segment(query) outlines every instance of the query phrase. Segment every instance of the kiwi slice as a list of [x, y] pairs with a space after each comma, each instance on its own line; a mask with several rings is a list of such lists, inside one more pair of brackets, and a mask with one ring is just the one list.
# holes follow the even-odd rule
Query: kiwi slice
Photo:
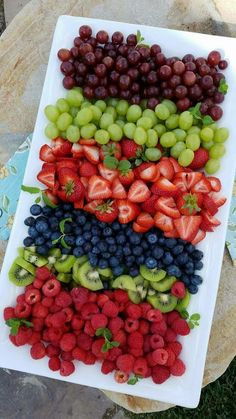
[[31, 264], [38, 266], [36, 267], [41, 267], [47, 264], [48, 262], [48, 260], [44, 257], [36, 253], [33, 253], [26, 249], [24, 251], [24, 259], [28, 262], [33, 263]]
[[60, 273], [57, 275], [57, 279], [61, 282], [65, 283], [69, 283], [72, 279], [72, 275], [68, 273]]
[[188, 290], [186, 288], [186, 293], [183, 299], [178, 299], [178, 301], [175, 309], [180, 312], [186, 309], [189, 304], [191, 297], [191, 296]]
[[18, 250], [18, 256], [22, 258], [24, 258], [24, 254], [25, 248], [24, 247], [20, 247], [16, 250]]
[[139, 292], [128, 290], [128, 295], [130, 300], [135, 304], [139, 304], [142, 300], [140, 295]]
[[154, 289], [160, 292], [164, 292], [170, 290], [172, 286], [176, 281], [176, 278], [173, 276], [169, 276], [167, 275], [164, 279], [158, 282], [153, 282], [152, 285], [153, 289]]
[[166, 276], [166, 272], [164, 270], [156, 268], [152, 269], [148, 269], [145, 265], [141, 265], [140, 268], [140, 273], [143, 277], [145, 279], [152, 282], [156, 282], [160, 281]]
[[74, 281], [78, 284], [80, 284], [79, 271], [80, 266], [81, 266], [88, 260], [87, 256], [80, 256], [82, 257], [78, 257], [75, 262], [72, 269], [72, 277]]
[[177, 299], [176, 297], [172, 295], [167, 293], [168, 294], [163, 293], [159, 293], [154, 296], [149, 296], [148, 295], [147, 300], [155, 309], [159, 309], [162, 313], [166, 313], [171, 311], [174, 310], [177, 304]]
[[48, 262], [49, 266], [51, 266], [52, 267], [58, 259], [62, 256], [61, 251], [61, 250], [57, 248], [52, 248], [54, 249], [50, 249], [48, 255]]
[[144, 280], [144, 278], [140, 275], [137, 276], [133, 278], [137, 291], [134, 291], [128, 290], [128, 294], [130, 299], [133, 303], [138, 304], [143, 300], [146, 298], [148, 290], [148, 281]]
[[24, 249], [28, 250], [33, 253], [36, 253], [37, 248], [35, 247], [37, 246], [31, 246], [29, 247], [25, 247]]
[[78, 276], [80, 284], [84, 287], [90, 290], [95, 291], [102, 289], [103, 289], [103, 284], [101, 280], [98, 272], [95, 268], [91, 267], [90, 262], [86, 262], [80, 266], [78, 270]]
[[17, 257], [14, 262], [18, 265], [26, 270], [33, 275], [35, 275], [35, 270], [36, 270], [35, 266], [30, 263], [26, 261], [22, 258], [21, 257]]
[[76, 260], [75, 256], [71, 255], [63, 255], [55, 262], [54, 266], [57, 272], [62, 273], [69, 273], [71, 270]]
[[[8, 274], [9, 278], [9, 280], [13, 283], [18, 286], [26, 286], [30, 284], [34, 281], [34, 275], [33, 275], [26, 269], [21, 266], [17, 263], [17, 262], [18, 257], [12, 264]], [[27, 263], [22, 258], [23, 262]]]
[[118, 277], [113, 281], [112, 286], [114, 288], [118, 288], [127, 290], [136, 291], [136, 286], [134, 280], [131, 276], [127, 275], [122, 275]]
[[113, 276], [112, 272], [110, 268], [105, 268], [103, 269], [99, 268], [97, 269], [100, 275], [105, 278], [112, 278]]

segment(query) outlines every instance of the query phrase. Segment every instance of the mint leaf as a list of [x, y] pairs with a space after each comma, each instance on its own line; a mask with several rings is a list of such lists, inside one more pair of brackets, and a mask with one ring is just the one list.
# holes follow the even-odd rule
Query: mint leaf
[[56, 244], [60, 241], [63, 236], [60, 236], [59, 238], [52, 241], [52, 244]]
[[180, 311], [182, 312], [180, 313], [182, 318], [187, 319], [189, 318], [189, 312], [188, 314], [187, 310], [182, 310], [184, 311]]
[[188, 324], [190, 329], [193, 329], [194, 327], [194, 323], [191, 321], [189, 321]]
[[72, 222], [72, 218], [68, 218], [61, 220], [59, 224], [59, 227], [62, 234], [64, 234], [65, 223], [68, 222]]
[[110, 349], [109, 346], [109, 342], [105, 342], [102, 347], [101, 350], [101, 352], [105, 353], [106, 352]]
[[202, 120], [203, 124], [205, 125], [209, 125], [215, 122], [214, 121], [211, 117], [212, 116], [207, 115], [203, 117]]
[[119, 347], [120, 343], [121, 342], [116, 341], [112, 341], [111, 343], [112, 347]]
[[118, 159], [114, 158], [116, 157], [110, 156], [109, 155], [105, 157], [104, 161], [104, 165], [109, 168], [112, 169], [116, 169], [119, 163]]
[[61, 238], [61, 244], [64, 248], [69, 249], [72, 247], [68, 245], [65, 241], [63, 235]]
[[95, 333], [96, 336], [103, 336], [106, 340], [110, 340], [112, 336], [112, 334], [108, 328], [98, 328]]
[[36, 198], [34, 202], [37, 204], [41, 201], [41, 197], [40, 196]]
[[143, 160], [140, 158], [141, 159], [136, 159], [135, 162], [135, 166], [138, 166], [142, 164]]
[[190, 316], [190, 320], [195, 320], [193, 321], [197, 320], [196, 321], [200, 319], [200, 314], [199, 313], [195, 313]]
[[127, 384], [131, 385], [135, 385], [138, 381], [138, 377], [137, 376], [133, 376], [135, 377], [131, 377], [128, 381]]
[[219, 85], [218, 91], [221, 93], [226, 94], [228, 91], [228, 87], [229, 87], [225, 80], [226, 79], [221, 79]]
[[141, 37], [141, 33], [140, 30], [137, 30], [136, 39], [137, 37], [137, 45], [140, 41], [142, 36]]
[[127, 160], [121, 160], [118, 165], [118, 169], [121, 171], [128, 171], [131, 167], [131, 163]]
[[193, 117], [197, 119], [201, 119], [202, 118], [200, 110], [201, 104], [202, 103], [198, 103], [194, 106], [196, 107], [193, 107], [189, 108], [189, 112], [191, 113]]
[[43, 191], [42, 194], [42, 198], [45, 204], [50, 207], [52, 208], [56, 208], [58, 206], [53, 203], [51, 201], [48, 197]]
[[22, 319], [14, 318], [12, 318], [5, 321], [6, 325], [10, 327], [10, 333], [12, 336], [16, 336], [18, 332], [20, 326], [23, 325], [27, 326], [28, 327], [32, 327], [33, 325], [32, 323], [26, 320]]
[[33, 323], [23, 319], [22, 318], [21, 323], [28, 327], [33, 327]]
[[22, 190], [31, 194], [34, 194], [41, 193], [41, 190], [39, 188], [33, 187], [22, 185], [21, 187], [21, 191]]

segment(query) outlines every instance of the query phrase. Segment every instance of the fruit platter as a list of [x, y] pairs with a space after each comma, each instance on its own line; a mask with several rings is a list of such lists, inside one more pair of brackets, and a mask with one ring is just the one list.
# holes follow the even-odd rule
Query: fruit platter
[[196, 407], [199, 401], [209, 336], [220, 277], [229, 209], [236, 163], [234, 139], [236, 134], [233, 112], [236, 66], [234, 39], [94, 19], [60, 16], [56, 27], [30, 153], [13, 228], [5, 257], [0, 279], [1, 313], [0, 366], [62, 380], [189, 407]]

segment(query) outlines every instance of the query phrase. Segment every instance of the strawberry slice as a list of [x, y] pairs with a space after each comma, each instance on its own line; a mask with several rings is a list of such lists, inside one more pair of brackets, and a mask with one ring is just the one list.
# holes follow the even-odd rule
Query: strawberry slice
[[46, 205], [51, 207], [54, 208], [58, 205], [58, 199], [56, 195], [54, 195], [50, 189], [46, 189], [42, 191], [42, 196], [44, 201]]
[[138, 166], [133, 169], [135, 178], [138, 179], [140, 179], [140, 173], [144, 170], [150, 167], [153, 163], [149, 162], [144, 162], [142, 163]]
[[177, 197], [177, 202], [176, 200], [177, 207], [181, 214], [184, 215], [194, 215], [201, 211], [201, 207], [203, 202], [203, 194], [201, 193], [193, 193], [195, 194], [189, 193], [183, 193], [181, 196]]
[[171, 197], [165, 197], [163, 196], [158, 199], [155, 205], [155, 209], [159, 211], [172, 218], [178, 218], [180, 217], [180, 213], [176, 205], [175, 200]]
[[191, 190], [192, 187], [202, 179], [203, 175], [202, 173], [198, 172], [188, 172], [184, 171], [186, 172], [177, 173], [175, 176], [175, 179], [181, 179], [185, 185], [187, 190]]
[[79, 144], [84, 145], [90, 145], [92, 146], [97, 144], [95, 139], [80, 139], [79, 142]]
[[209, 176], [208, 175], [207, 180], [210, 182], [212, 191], [218, 192], [221, 190], [222, 184], [221, 186], [221, 181], [217, 178], [213, 176]]
[[160, 175], [158, 169], [157, 165], [153, 164], [155, 163], [150, 163], [149, 167], [147, 167], [140, 171], [139, 177], [143, 180], [148, 181], [153, 181], [154, 179], [157, 180], [156, 178], [159, 173], [158, 179]]
[[148, 231], [149, 229], [149, 227], [146, 227], [142, 226], [136, 222], [133, 222], [133, 223], [132, 227], [135, 232], [140, 233], [144, 233]]
[[47, 168], [42, 170], [38, 173], [37, 178], [40, 182], [47, 186], [50, 190], [54, 189], [55, 183], [55, 176], [56, 172], [55, 168], [54, 168], [50, 167], [52, 168]]
[[84, 195], [85, 189], [82, 183], [77, 175], [74, 171], [69, 168], [63, 168], [58, 171], [59, 182], [61, 187], [61, 188], [57, 193], [58, 196], [62, 199], [64, 199], [69, 202], [75, 202], [80, 201], [80, 200]]
[[98, 164], [99, 162], [99, 148], [94, 146], [83, 145], [83, 151], [85, 156], [90, 162], [94, 164]]
[[126, 224], [129, 222], [135, 220], [138, 215], [140, 211], [139, 212], [139, 207], [134, 203], [127, 200], [117, 200], [117, 206], [119, 214], [118, 215], [119, 222], [122, 224]]
[[81, 165], [80, 164], [79, 172], [80, 176], [85, 177], [90, 177], [98, 174], [97, 166], [93, 165], [92, 163], [87, 161], [83, 161]]
[[194, 193], [196, 192], [207, 193], [211, 192], [211, 185], [209, 181], [204, 177], [191, 188], [191, 192]]
[[218, 196], [218, 194], [214, 192], [211, 192], [209, 195], [212, 199], [218, 208], [223, 205], [224, 205], [225, 201], [226, 203], [227, 198]]
[[215, 226], [219, 226], [221, 223], [218, 219], [209, 214], [207, 211], [203, 210], [202, 209], [201, 213], [203, 220], [205, 220], [210, 224], [215, 227]]
[[120, 173], [119, 173], [118, 177], [120, 181], [123, 185], [129, 185], [133, 182], [134, 178], [134, 173], [132, 169], [129, 169], [129, 170], [123, 173], [124, 172]]
[[206, 235], [206, 232], [201, 230], [198, 230], [198, 231], [195, 237], [191, 242], [194, 246], [195, 245], [204, 239]]
[[[179, 177], [175, 177], [174, 181], [173, 179], [173, 184], [177, 186], [179, 190], [179, 191], [183, 193], [188, 192], [187, 186], [184, 178], [184, 181], [183, 179]], [[178, 173], [179, 175], [179, 172]]]
[[173, 167], [175, 173], [181, 172], [185, 171], [184, 170], [179, 164], [173, 157], [168, 157], [168, 159], [171, 163]]
[[101, 163], [99, 164], [98, 165], [98, 169], [101, 176], [106, 179], [112, 183], [112, 182], [118, 175], [118, 170], [114, 169], [111, 169], [105, 166]]
[[94, 175], [89, 179], [88, 188], [88, 196], [90, 200], [103, 199], [109, 198], [112, 196], [111, 185], [109, 181], [105, 179], [100, 176]]
[[95, 200], [91, 201], [85, 205], [83, 209], [87, 212], [94, 214], [97, 207], [103, 203], [103, 201], [101, 200]]
[[83, 209], [84, 207], [84, 197], [83, 197], [78, 201], [74, 202], [74, 208], [77, 209]]
[[174, 227], [172, 218], [158, 211], [155, 215], [154, 218], [155, 226], [165, 232], [172, 231]]
[[202, 217], [198, 215], [190, 216], [186, 216], [182, 215], [179, 219], [174, 220], [174, 225], [176, 229], [179, 234], [179, 237], [184, 240], [191, 241], [194, 239], [199, 229], [202, 219]]
[[136, 180], [130, 187], [128, 193], [128, 199], [132, 202], [140, 203], [145, 201], [150, 197], [151, 193], [146, 184], [141, 180]]
[[102, 203], [95, 208], [95, 212], [94, 213], [97, 218], [98, 219], [103, 222], [107, 223], [111, 223], [112, 222], [117, 218], [118, 214], [118, 210], [116, 204], [116, 202], [111, 200], [109, 200], [107, 201]]
[[143, 211], [148, 213], [152, 215], [155, 215], [156, 211], [155, 206], [156, 201], [157, 203], [158, 197], [157, 195], [152, 195], [151, 197], [141, 204], [141, 207]]
[[143, 212], [139, 214], [136, 220], [136, 223], [143, 227], [144, 227], [148, 229], [152, 228], [154, 225], [154, 220], [151, 215], [145, 212]]
[[171, 181], [172, 181], [173, 178], [175, 173], [172, 163], [169, 160], [169, 159], [162, 158], [158, 164], [157, 165], [159, 169], [161, 175], [167, 179]]
[[54, 163], [45, 163], [47, 162], [43, 163], [41, 171], [42, 170], [48, 169], [52, 169], [56, 170], [56, 164]]
[[67, 159], [65, 160], [57, 161], [56, 164], [57, 170], [60, 170], [62, 168], [69, 168], [77, 173], [78, 168], [78, 164], [74, 162], [76, 161], [68, 159]]
[[164, 236], [170, 238], [178, 238], [179, 236], [179, 235], [176, 229], [174, 228], [173, 230], [166, 232], [164, 232]]
[[121, 182], [120, 182], [118, 178], [115, 178], [112, 184], [112, 197], [118, 199], [123, 199], [127, 198], [127, 193], [124, 187]]
[[60, 137], [57, 137], [51, 141], [52, 149], [54, 156], [59, 157], [64, 157], [69, 156], [71, 155], [72, 143]]
[[84, 176], [80, 177], [80, 181], [81, 181], [85, 189], [87, 190], [88, 186], [89, 179], [86, 177], [82, 177]]
[[79, 158], [84, 156], [83, 146], [78, 143], [74, 143], [72, 146], [71, 152], [72, 152], [73, 157]]
[[176, 185], [172, 183], [167, 179], [163, 177], [160, 177], [160, 179], [152, 185], [151, 190], [152, 193], [157, 195], [164, 196], [175, 196], [179, 194], [179, 189]]
[[214, 201], [209, 195], [205, 194], [204, 193], [203, 204], [203, 208], [208, 211], [209, 214], [213, 216], [214, 215], [218, 212], [218, 207]]
[[56, 160], [55, 154], [54, 156], [51, 146], [50, 148], [47, 144], [45, 144], [40, 148], [39, 157], [40, 159], [45, 162], [50, 163], [55, 162]]

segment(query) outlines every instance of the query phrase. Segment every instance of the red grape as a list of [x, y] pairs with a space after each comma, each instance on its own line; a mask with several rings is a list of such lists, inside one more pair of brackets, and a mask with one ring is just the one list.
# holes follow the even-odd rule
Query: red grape
[[94, 74], [88, 74], [87, 79], [86, 77], [86, 81], [89, 87], [97, 87], [99, 84], [99, 78]]
[[108, 84], [108, 80], [106, 76], [102, 78], [100, 78], [100, 86], [102, 86], [106, 87]]
[[141, 56], [139, 52], [135, 50], [131, 52], [130, 52], [127, 57], [128, 61], [131, 65], [137, 65], [139, 62], [141, 58]]
[[85, 76], [86, 75], [88, 70], [85, 64], [81, 62], [76, 62], [78, 63], [75, 63], [77, 74], [81, 76]]
[[197, 101], [201, 98], [202, 94], [202, 90], [200, 86], [197, 84], [195, 84], [188, 89], [188, 93], [190, 98], [191, 99], [195, 101]]
[[117, 97], [118, 95], [118, 88], [114, 85], [109, 85], [108, 88], [108, 92], [111, 97]]
[[155, 97], [159, 95], [160, 94], [160, 90], [159, 87], [155, 86], [149, 86], [146, 90], [147, 99], [148, 98]]
[[75, 74], [75, 82], [76, 86], [82, 87], [84, 84], [84, 78], [81, 76], [77, 74], [76, 76]]
[[80, 44], [79, 48], [78, 46], [79, 55], [83, 57], [83, 55], [84, 57], [86, 53], [91, 52], [93, 51], [93, 47], [89, 44], [87, 43], [84, 43]]
[[166, 58], [163, 53], [158, 53], [157, 55], [156, 53], [155, 60], [157, 65], [160, 66], [164, 65], [166, 61]]
[[182, 78], [183, 82], [186, 86], [193, 86], [191, 85], [195, 84], [196, 80], [196, 76], [194, 72], [192, 71], [187, 71], [183, 74]]
[[183, 85], [181, 85], [177, 86], [174, 90], [174, 94], [176, 98], [181, 99], [185, 98], [188, 92], [187, 87]]
[[149, 98], [147, 102], [147, 108], [152, 109], [154, 110], [156, 106], [156, 105], [160, 103], [160, 100], [156, 98]]
[[225, 79], [225, 77], [223, 73], [217, 73], [213, 75], [213, 78], [214, 84], [217, 88], [219, 85], [221, 80], [224, 79]]
[[180, 60], [178, 58], [174, 57], [169, 57], [171, 58], [167, 58], [166, 61], [166, 65], [171, 66], [177, 61]]
[[111, 57], [107, 56], [105, 57], [104, 57], [102, 61], [105, 65], [108, 70], [111, 70], [112, 69], [114, 65], [114, 61]]
[[153, 44], [150, 49], [150, 53], [152, 57], [153, 55], [153, 57], [157, 54], [161, 52], [161, 47], [157, 44]]
[[84, 58], [85, 64], [89, 65], [90, 66], [94, 66], [96, 63], [96, 58], [94, 53], [93, 52], [89, 52], [85, 54]]
[[140, 84], [137, 82], [133, 82], [130, 88], [131, 92], [134, 93], [138, 93], [140, 90]]
[[214, 96], [215, 92], [216, 94], [217, 88], [213, 85], [208, 89], [206, 91], [207, 97], [211, 97]]
[[82, 25], [79, 30], [79, 34], [81, 38], [81, 39], [85, 40], [83, 39], [88, 39], [92, 34], [92, 30], [90, 26], [86, 25]]
[[119, 81], [119, 86], [121, 90], [127, 90], [130, 86], [131, 80], [129, 76], [124, 74], [120, 76]]
[[112, 41], [114, 44], [118, 44], [118, 45], [122, 43], [123, 41], [123, 34], [121, 32], [117, 31], [113, 33], [112, 37]]
[[152, 70], [152, 71], [149, 72], [147, 76], [147, 83], [149, 84], [153, 84], [157, 83], [158, 79], [157, 74], [156, 72]]
[[147, 60], [150, 56], [150, 51], [149, 47], [139, 47], [138, 49], [141, 56], [144, 60]]
[[72, 57], [72, 54], [70, 50], [66, 49], [62, 48], [64, 49], [60, 49], [57, 54], [59, 59], [63, 62], [69, 61]]
[[90, 87], [89, 86], [85, 86], [83, 89], [83, 93], [86, 98], [88, 99], [92, 99], [94, 96], [94, 90]]
[[159, 74], [161, 79], [166, 80], [170, 78], [172, 74], [172, 70], [170, 66], [164, 65], [160, 67]]
[[223, 115], [223, 111], [221, 107], [217, 105], [215, 105], [211, 107], [210, 108], [208, 112], [210, 116], [211, 116], [214, 121], [215, 121], [219, 120], [222, 116]]
[[184, 63], [194, 61], [195, 58], [194, 57], [192, 54], [186, 54], [182, 59], [182, 60]]
[[74, 46], [79, 47], [83, 42], [81, 38], [80, 37], [76, 37], [74, 40]]
[[214, 102], [218, 104], [223, 102], [224, 100], [224, 94], [218, 91], [216, 91], [214, 95]]
[[114, 70], [110, 73], [109, 79], [110, 78], [111, 81], [115, 83], [119, 80], [119, 76], [120, 76], [118, 72]]
[[199, 68], [198, 70], [200, 75], [203, 76], [204, 76], [210, 73], [210, 67], [206, 64], [202, 64]]
[[101, 62], [101, 61], [103, 57], [103, 52], [102, 48], [96, 48], [94, 52], [94, 53], [96, 60], [97, 63]]
[[184, 73], [185, 71], [185, 64], [181, 61], [175, 61], [177, 62], [173, 63], [172, 70], [173, 68], [173, 73], [177, 75], [180, 75]]
[[102, 64], [98, 64], [95, 68], [94, 70], [96, 75], [100, 78], [103, 78], [106, 74], [107, 69], [105, 65], [106, 64], [100, 63]]
[[173, 88], [177, 87], [180, 83], [181, 85], [181, 77], [179, 75], [175, 74], [170, 78], [169, 83], [169, 85], [172, 89]]
[[95, 97], [98, 99], [105, 99], [107, 96], [107, 89], [103, 86], [99, 86], [96, 88], [95, 89], [94, 94], [95, 92]]
[[194, 62], [190, 61], [186, 63], [185, 62], [185, 67], [186, 71], [194, 71], [192, 72], [196, 71], [196, 66]]
[[87, 44], [88, 43], [94, 48], [96, 48], [97, 44], [97, 42], [96, 38], [92, 37], [91, 37], [87, 40]]
[[127, 76], [128, 75], [130, 76], [132, 80], [136, 80], [138, 78], [139, 74], [138, 70], [135, 68], [129, 68], [127, 72]]
[[104, 30], [99, 30], [101, 31], [98, 31], [96, 35], [96, 39], [98, 43], [103, 44], [107, 43], [109, 41], [109, 37], [108, 33]]
[[189, 98], [186, 97], [186, 98], [178, 100], [176, 103], [177, 108], [181, 111], [182, 111], [182, 112], [186, 110], [190, 107], [191, 103], [189, 99]]
[[137, 95], [132, 96], [130, 100], [131, 104], [134, 104], [139, 105], [141, 101], [141, 99], [140, 95], [136, 94]]
[[75, 58], [77, 58], [79, 56], [79, 52], [78, 47], [72, 47], [70, 51], [72, 56]]
[[69, 61], [65, 61], [64, 63], [63, 61], [60, 67], [62, 73], [67, 76], [71, 76], [75, 71], [75, 68], [73, 64]]
[[135, 46], [137, 43], [137, 38], [135, 34], [131, 34], [127, 36], [126, 41], [128, 45]]
[[128, 90], [124, 90], [120, 91], [120, 96], [122, 99], [129, 100], [131, 99], [131, 92]]
[[117, 71], [120, 73], [124, 73], [128, 68], [128, 63], [126, 58], [122, 57], [118, 59], [117, 58], [115, 66]]
[[213, 80], [212, 76], [208, 75], [203, 76], [200, 82], [201, 87], [205, 90], [206, 90], [212, 87], [213, 85]]
[[163, 89], [162, 93], [164, 98], [167, 99], [172, 99], [174, 95], [173, 89], [169, 88], [165, 88], [167, 89]]
[[117, 50], [120, 55], [125, 57], [126, 55], [127, 57], [128, 50], [128, 46], [125, 44], [121, 44], [118, 48]]
[[225, 60], [220, 60], [219, 64], [218, 65], [219, 69], [222, 70], [226, 69], [228, 66], [228, 62]]
[[150, 69], [150, 64], [147, 62], [142, 63], [139, 67], [139, 70], [142, 75], [147, 75], [149, 73]]
[[207, 103], [203, 102], [200, 107], [200, 111], [203, 115], [207, 114], [208, 109], [209, 107]]
[[206, 62], [205, 58], [201, 57], [198, 57], [195, 61], [196, 66], [198, 69], [201, 65], [206, 64]]
[[65, 76], [63, 79], [63, 85], [65, 89], [71, 89], [75, 86], [75, 82], [73, 78], [70, 76]]
[[215, 66], [218, 65], [221, 59], [221, 56], [219, 52], [214, 50], [215, 51], [211, 51], [208, 56], [207, 60], [208, 64], [213, 65], [211, 66]]

